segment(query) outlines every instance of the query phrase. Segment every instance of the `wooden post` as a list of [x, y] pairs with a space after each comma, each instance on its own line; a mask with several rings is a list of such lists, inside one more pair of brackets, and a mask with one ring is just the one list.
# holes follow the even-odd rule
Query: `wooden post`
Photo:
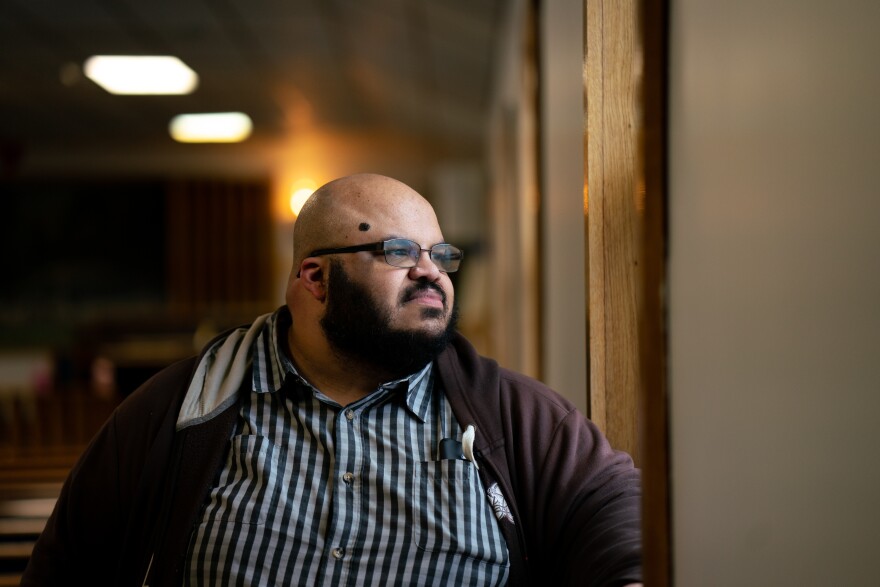
[[585, 90], [587, 119], [585, 151], [588, 187], [585, 191], [588, 235], [588, 308], [590, 363], [590, 417], [605, 433], [614, 447], [630, 452], [638, 464], [641, 458], [638, 437], [639, 345], [637, 325], [638, 307], [638, 270], [640, 253], [637, 182], [638, 174], [637, 142], [640, 129], [639, 104], [640, 59], [636, 24], [637, 6], [634, 0], [585, 0]]

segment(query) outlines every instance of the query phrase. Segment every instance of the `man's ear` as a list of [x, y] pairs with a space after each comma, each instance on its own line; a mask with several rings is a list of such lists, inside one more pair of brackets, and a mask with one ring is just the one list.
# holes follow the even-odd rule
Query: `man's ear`
[[326, 273], [322, 261], [317, 258], [305, 258], [299, 268], [298, 276], [303, 286], [318, 300], [323, 302], [326, 297]]

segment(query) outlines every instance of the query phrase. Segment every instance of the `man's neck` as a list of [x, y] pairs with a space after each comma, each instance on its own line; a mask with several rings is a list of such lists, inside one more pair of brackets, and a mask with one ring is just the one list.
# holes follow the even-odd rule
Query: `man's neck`
[[288, 331], [286, 352], [300, 375], [322, 393], [344, 407], [365, 397], [377, 389], [380, 385], [396, 378], [393, 374], [386, 373], [372, 365], [365, 365], [362, 360], [342, 354], [335, 350], [323, 336], [312, 336], [308, 342], [300, 337], [292, 326]]

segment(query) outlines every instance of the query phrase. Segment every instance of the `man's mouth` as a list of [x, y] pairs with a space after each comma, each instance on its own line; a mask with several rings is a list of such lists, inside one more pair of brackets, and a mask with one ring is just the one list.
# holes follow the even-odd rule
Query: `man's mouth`
[[446, 296], [442, 289], [432, 283], [424, 286], [415, 286], [407, 291], [404, 297], [403, 303], [415, 302], [422, 305], [445, 309], [446, 303]]

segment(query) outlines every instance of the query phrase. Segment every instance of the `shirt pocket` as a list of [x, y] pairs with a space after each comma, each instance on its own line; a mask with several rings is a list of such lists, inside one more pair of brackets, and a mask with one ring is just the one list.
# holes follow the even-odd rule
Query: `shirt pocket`
[[267, 438], [253, 435], [233, 436], [227, 459], [218, 484], [213, 490], [206, 517], [218, 520], [222, 523], [232, 523], [248, 525], [260, 525], [264, 523], [268, 512], [272, 512], [277, 507], [281, 489], [278, 480], [279, 471], [284, 469], [278, 465], [286, 458], [286, 450], [277, 446]]
[[488, 502], [474, 464], [468, 461], [449, 459], [416, 463], [415, 485], [421, 499], [415, 500], [413, 530], [418, 548], [428, 552], [448, 552], [479, 560], [485, 563], [507, 564], [506, 544]]

